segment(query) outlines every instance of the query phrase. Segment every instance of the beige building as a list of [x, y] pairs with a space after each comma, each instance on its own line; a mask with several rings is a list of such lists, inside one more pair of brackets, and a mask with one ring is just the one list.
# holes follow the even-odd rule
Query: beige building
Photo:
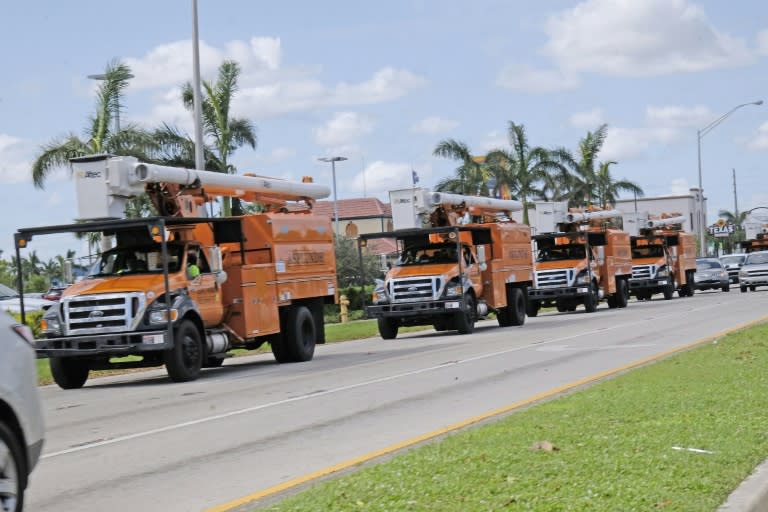
[[[338, 218], [338, 230], [340, 235], [350, 238], [356, 238], [362, 234], [384, 232], [393, 230], [392, 214], [390, 205], [382, 202], [376, 198], [355, 198], [353, 199], [341, 199], [337, 201]], [[371, 242], [369, 248], [376, 254], [389, 254], [397, 250], [392, 239], [378, 239]], [[315, 203], [314, 210], [316, 214], [327, 216], [334, 222], [334, 201], [319, 201]]]

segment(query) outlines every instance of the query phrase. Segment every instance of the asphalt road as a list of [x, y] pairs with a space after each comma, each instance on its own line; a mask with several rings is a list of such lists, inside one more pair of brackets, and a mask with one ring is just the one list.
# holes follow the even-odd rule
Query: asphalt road
[[396, 340], [372, 339], [319, 346], [313, 362], [278, 366], [270, 355], [227, 360], [222, 368], [207, 370], [197, 382], [170, 384], [162, 370], [90, 380], [82, 390], [65, 391], [53, 386], [41, 388], [48, 430], [44, 456], [33, 475], [28, 497], [28, 511], [196, 511], [222, 506], [230, 501], [393, 446], [554, 389], [679, 347], [767, 315], [768, 292], [741, 293], [736, 289], [728, 293], [716, 291], [699, 292], [693, 297], [630, 303], [627, 309], [610, 310], [602, 304], [596, 313], [543, 314], [520, 327], [501, 329], [493, 322], [481, 322], [473, 335], [440, 334], [430, 331], [399, 336]]

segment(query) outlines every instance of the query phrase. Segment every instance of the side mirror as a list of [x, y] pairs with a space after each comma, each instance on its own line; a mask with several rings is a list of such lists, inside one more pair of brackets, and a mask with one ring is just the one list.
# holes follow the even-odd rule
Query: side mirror
[[211, 272], [216, 273], [222, 272], [223, 265], [221, 249], [217, 246], [209, 248], [209, 260], [210, 264]]
[[476, 247], [479, 267], [481, 271], [485, 271], [487, 268], [485, 246], [480, 245]]

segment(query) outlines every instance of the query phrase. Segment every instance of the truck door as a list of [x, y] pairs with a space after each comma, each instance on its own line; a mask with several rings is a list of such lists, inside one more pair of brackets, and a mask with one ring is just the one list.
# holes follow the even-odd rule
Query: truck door
[[462, 251], [462, 259], [461, 264], [465, 274], [472, 283], [475, 290], [479, 296], [482, 292], [482, 284], [481, 271], [476, 258], [469, 246], [463, 246]]
[[[203, 319], [204, 325], [211, 326], [220, 324], [223, 318], [223, 309], [220, 286], [216, 283], [215, 275], [211, 271], [204, 251], [198, 246], [189, 246], [187, 251], [185, 268], [187, 268], [188, 290], [190, 296], [195, 302]], [[191, 261], [196, 261], [199, 273], [189, 271]]]

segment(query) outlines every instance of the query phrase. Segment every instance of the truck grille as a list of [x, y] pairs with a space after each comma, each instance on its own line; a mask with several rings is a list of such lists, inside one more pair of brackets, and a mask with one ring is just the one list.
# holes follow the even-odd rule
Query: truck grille
[[569, 286], [573, 281], [574, 269], [554, 269], [552, 270], [544, 270], [536, 272], [536, 288], [556, 288]]
[[747, 273], [750, 278], [756, 278], [754, 277], [764, 278], [768, 277], [768, 269], [761, 269], [759, 270], [747, 270]]
[[69, 297], [62, 299], [61, 309], [67, 335], [84, 334], [96, 334], [127, 331], [134, 329], [136, 322], [144, 312], [146, 300], [144, 293], [127, 293], [123, 294], [107, 294]]
[[649, 279], [655, 277], [656, 271], [655, 265], [637, 265], [632, 267], [632, 278], [637, 279]]
[[427, 277], [422, 277], [395, 279], [391, 280], [389, 284], [392, 301], [396, 303], [401, 302], [426, 301], [434, 300], [438, 297], [442, 287], [442, 280], [438, 277], [431, 276]]

